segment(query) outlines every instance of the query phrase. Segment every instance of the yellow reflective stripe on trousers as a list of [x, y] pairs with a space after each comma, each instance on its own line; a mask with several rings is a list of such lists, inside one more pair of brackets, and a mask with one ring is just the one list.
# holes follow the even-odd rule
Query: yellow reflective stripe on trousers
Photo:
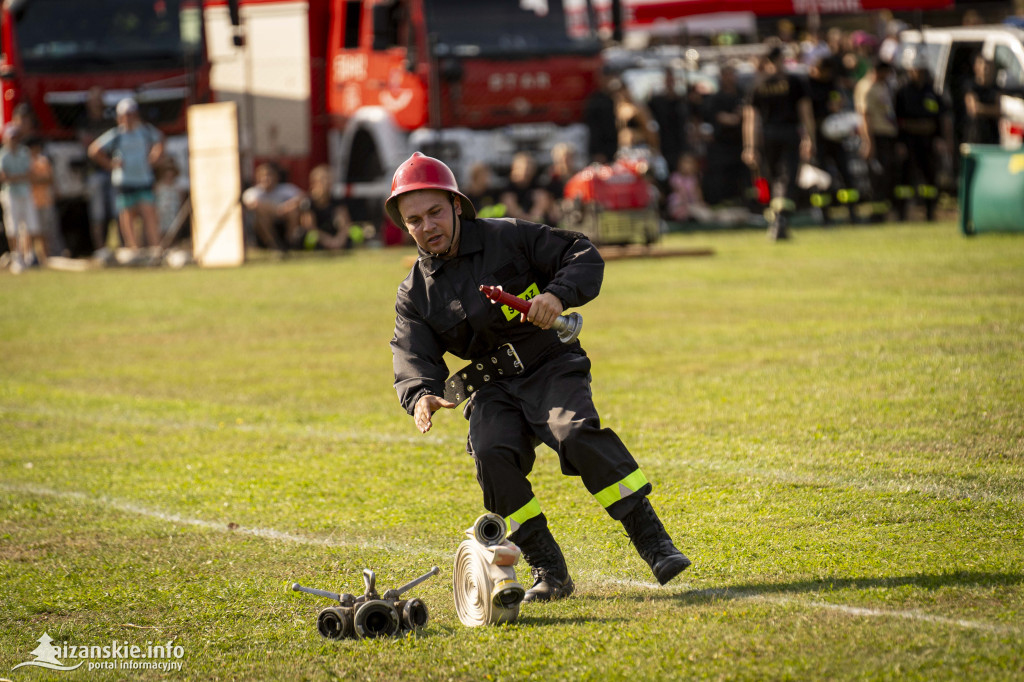
[[634, 493], [648, 483], [647, 478], [640, 469], [638, 469], [619, 481], [594, 494], [595, 499], [605, 508], [626, 497]]
[[542, 512], [538, 501], [535, 496], [525, 505], [505, 518], [509, 533], [515, 532], [524, 523], [530, 519], [540, 515]]

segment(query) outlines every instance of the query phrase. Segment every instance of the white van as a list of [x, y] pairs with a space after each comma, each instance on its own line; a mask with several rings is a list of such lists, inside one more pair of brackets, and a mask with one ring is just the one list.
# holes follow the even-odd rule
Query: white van
[[901, 32], [895, 65], [900, 66], [902, 56], [909, 50], [925, 60], [933, 74], [936, 93], [945, 96], [951, 105], [955, 122], [958, 117], [965, 115], [964, 94], [964, 82], [973, 77], [973, 63], [979, 53], [996, 65], [996, 83], [1005, 91], [1001, 103], [1003, 118], [1001, 129], [1003, 147], [1020, 147], [1024, 136], [1024, 29], [1008, 25], [979, 26], [906, 30]]

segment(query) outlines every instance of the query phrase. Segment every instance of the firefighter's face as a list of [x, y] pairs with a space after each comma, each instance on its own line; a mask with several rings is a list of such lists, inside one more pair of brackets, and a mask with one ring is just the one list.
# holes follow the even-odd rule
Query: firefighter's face
[[453, 209], [456, 216], [461, 215], [461, 206], [459, 197], [452, 197], [449, 193], [439, 190], [418, 190], [401, 195], [397, 200], [398, 209], [409, 232], [419, 247], [429, 253], [444, 254], [451, 246], [454, 233], [453, 216]]

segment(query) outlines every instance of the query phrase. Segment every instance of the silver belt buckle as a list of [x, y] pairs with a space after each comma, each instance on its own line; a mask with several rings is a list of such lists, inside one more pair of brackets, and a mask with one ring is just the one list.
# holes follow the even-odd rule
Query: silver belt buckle
[[[517, 370], [513, 375], [521, 373], [524, 369], [524, 367], [514, 347], [511, 343], [506, 343], [501, 346], [499, 346], [496, 352], [500, 354], [504, 354], [510, 357], [512, 360], [513, 367]], [[491, 359], [497, 366], [498, 362], [496, 357]], [[499, 374], [503, 374], [503, 370], [499, 369]]]

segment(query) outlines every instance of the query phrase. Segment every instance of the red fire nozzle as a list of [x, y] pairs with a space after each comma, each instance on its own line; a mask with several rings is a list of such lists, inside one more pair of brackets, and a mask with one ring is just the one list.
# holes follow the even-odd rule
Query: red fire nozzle
[[[499, 286], [480, 285], [479, 290], [494, 303], [505, 305], [522, 314], [527, 314], [532, 306], [530, 302], [508, 293]], [[576, 339], [581, 331], [583, 322], [582, 317], [579, 313], [574, 312], [569, 314], [559, 316], [552, 324], [552, 328], [557, 332], [559, 340], [564, 343], [570, 343]]]

